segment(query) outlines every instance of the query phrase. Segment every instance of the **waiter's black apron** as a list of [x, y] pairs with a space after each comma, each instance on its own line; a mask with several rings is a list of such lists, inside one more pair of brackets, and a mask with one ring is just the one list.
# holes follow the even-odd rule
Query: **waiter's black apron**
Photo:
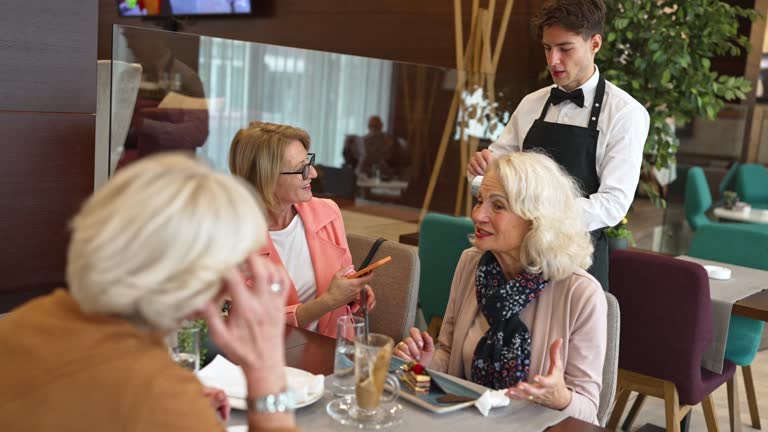
[[[523, 143], [523, 149], [541, 149], [556, 161], [572, 176], [577, 180], [585, 197], [597, 192], [600, 185], [600, 181], [596, 168], [596, 151], [599, 132], [597, 126], [602, 107], [605, 90], [605, 79], [600, 76], [594, 99], [588, 127], [584, 127], [548, 122], [544, 120], [551, 104], [551, 98], [548, 98], [539, 118], [534, 123], [528, 132]], [[602, 228], [591, 232], [592, 241], [594, 246], [593, 263], [589, 271], [601, 284], [604, 290], [608, 292], [608, 248], [606, 236]]]

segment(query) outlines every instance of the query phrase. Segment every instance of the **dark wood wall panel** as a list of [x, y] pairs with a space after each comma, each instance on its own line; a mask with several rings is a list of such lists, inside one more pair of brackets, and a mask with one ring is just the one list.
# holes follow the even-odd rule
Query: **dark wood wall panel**
[[94, 113], [96, 101], [96, 64], [93, 57], [97, 44], [96, 34], [86, 29], [96, 29], [97, 0], [79, 0], [75, 3], [49, 0], [41, 1], [0, 0], [0, 7], [3, 16], [0, 20], [0, 102], [0, 110]]
[[0, 272], [3, 276], [0, 286], [0, 296], [18, 296], [22, 290], [60, 287], [64, 280], [66, 249], [68, 241], [67, 223], [83, 201], [92, 192], [95, 115], [89, 114], [61, 114], [0, 112], [0, 129], [4, 134], [3, 156], [0, 160], [0, 195], [3, 201], [3, 210], [0, 215]]
[[[250, 17], [200, 18], [182, 23], [183, 31], [197, 34], [348, 54], [449, 67], [455, 67], [453, 2], [449, 0], [386, 0], [374, 1], [326, 0], [271, 0], [268, 13]], [[529, 27], [530, 18], [544, 0], [515, 0], [504, 50], [499, 69], [500, 73], [513, 75], [527, 82], [532, 76], [533, 82], [544, 66], [544, 58], [540, 43], [533, 40]], [[113, 24], [140, 26], [158, 29], [162, 22], [118, 17], [114, 0], [99, 0], [99, 58], [111, 58], [111, 29]], [[471, 1], [464, 0], [465, 12], [465, 38], [467, 37]], [[496, 30], [504, 2], [498, 1]]]
[[92, 192], [95, 130], [98, 0], [79, 0], [73, 3], [54, 0], [21, 1], [0, 0], [0, 98], [0, 152], [0, 293], [0, 313], [63, 284], [68, 240], [67, 223], [82, 202]]

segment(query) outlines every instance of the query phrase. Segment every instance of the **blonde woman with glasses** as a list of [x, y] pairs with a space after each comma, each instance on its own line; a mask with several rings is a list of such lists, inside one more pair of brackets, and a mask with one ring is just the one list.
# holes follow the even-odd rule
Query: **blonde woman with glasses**
[[[254, 193], [247, 185], [231, 176], [216, 173], [186, 156], [168, 153], [143, 159], [120, 171], [87, 201], [72, 221], [66, 275], [69, 290], [62, 289], [24, 304], [0, 320], [0, 430], [9, 431], [225, 431], [196, 375], [172, 361], [163, 337], [178, 329], [184, 320], [205, 317], [211, 335], [228, 357], [242, 367], [247, 381], [250, 430], [296, 430], [290, 404], [267, 404], [289, 398], [284, 373], [284, 316], [281, 310], [288, 282], [277, 268], [257, 254], [267, 240], [266, 222]], [[233, 311], [225, 322], [220, 314], [223, 297], [232, 298]], [[246, 266], [254, 278], [247, 286], [236, 268]]]
[[375, 297], [369, 284], [373, 274], [354, 279], [346, 279], [346, 275], [354, 271], [340, 209], [332, 200], [313, 198], [311, 184], [318, 174], [313, 166], [315, 155], [308, 152], [311, 138], [304, 130], [290, 126], [254, 121], [248, 128], [240, 130], [233, 139], [229, 155], [230, 172], [252, 184], [265, 199], [269, 232], [267, 247], [261, 252], [273, 263], [285, 269], [291, 280], [285, 310], [287, 323], [335, 338], [338, 317], [352, 313], [361, 306], [361, 291], [366, 289], [368, 309], [375, 307]]

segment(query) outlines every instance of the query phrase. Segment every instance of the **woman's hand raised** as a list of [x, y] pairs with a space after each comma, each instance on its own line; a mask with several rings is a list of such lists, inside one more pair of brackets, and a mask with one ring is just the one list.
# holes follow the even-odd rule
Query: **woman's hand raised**
[[563, 340], [558, 338], [550, 347], [550, 366], [547, 375], [535, 375], [530, 382], [525, 383], [521, 382], [514, 387], [509, 388], [506, 395], [512, 399], [523, 400], [528, 400], [550, 408], [561, 410], [570, 405], [572, 394], [571, 390], [567, 388], [564, 379], [564, 372], [560, 354], [560, 350]]
[[251, 371], [265, 370], [272, 374], [279, 373], [285, 364], [284, 355], [284, 341], [285, 321], [284, 308], [289, 282], [285, 274], [265, 258], [253, 254], [247, 258], [246, 265], [253, 277], [251, 285], [246, 285], [240, 273], [233, 269], [224, 276], [222, 295], [232, 299], [232, 305], [228, 318], [224, 321], [216, 302], [210, 302], [204, 312], [212, 338], [231, 360], [241, 366], [246, 374]]
[[398, 343], [393, 350], [393, 355], [408, 361], [418, 361], [425, 367], [429, 366], [435, 354], [435, 347], [433, 339], [426, 331], [422, 333], [416, 328], [411, 328], [410, 331], [411, 336]]

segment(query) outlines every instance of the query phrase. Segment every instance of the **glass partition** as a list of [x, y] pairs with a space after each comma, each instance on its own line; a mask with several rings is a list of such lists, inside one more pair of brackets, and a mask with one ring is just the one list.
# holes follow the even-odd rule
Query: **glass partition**
[[[443, 136], [447, 135], [445, 158], [437, 175], [431, 209], [448, 213], [466, 208], [455, 204], [465, 166], [461, 149], [487, 146], [501, 131], [516, 104], [529, 89], [501, 77], [490, 77], [495, 84], [492, 97], [478, 88], [469, 88], [463, 94], [457, 116], [446, 125], [456, 87], [463, 75], [449, 69], [294, 48], [115, 25], [113, 37], [110, 173], [141, 157], [161, 151], [176, 150], [192, 152], [220, 171], [228, 171], [228, 151], [235, 133], [255, 120], [292, 125], [306, 130], [311, 137], [311, 150], [316, 156], [319, 178], [312, 184], [315, 195], [374, 200], [421, 208]], [[461, 129], [463, 124], [466, 147], [461, 146]]]

